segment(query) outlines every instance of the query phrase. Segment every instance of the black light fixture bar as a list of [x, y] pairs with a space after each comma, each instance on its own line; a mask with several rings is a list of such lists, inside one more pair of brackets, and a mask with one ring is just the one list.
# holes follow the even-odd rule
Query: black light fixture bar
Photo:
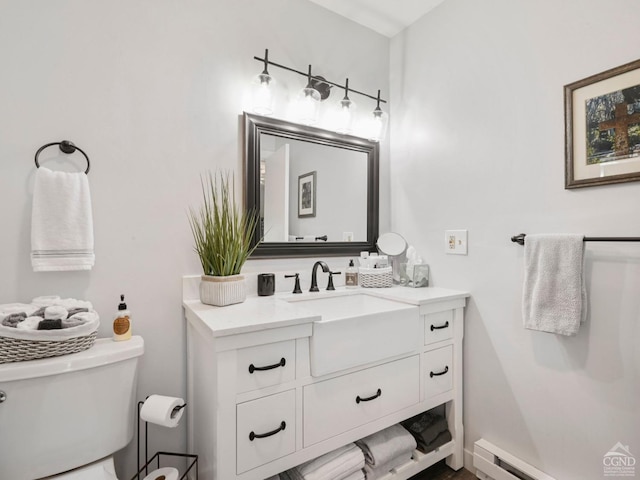
[[[260, 58], [254, 55], [254, 59], [259, 61], [266, 65], [270, 65], [292, 72], [296, 73], [305, 77], [308, 77], [308, 73], [304, 72], [273, 62], [268, 59], [268, 50], [265, 50], [265, 58]], [[373, 96], [363, 92], [361, 92], [350, 87], [348, 87], [348, 91], [358, 94], [383, 103], [387, 103], [386, 100], [380, 98], [378, 92], [378, 96]], [[316, 81], [323, 82], [336, 87], [346, 90], [347, 87], [343, 85], [321, 78], [313, 77]]]

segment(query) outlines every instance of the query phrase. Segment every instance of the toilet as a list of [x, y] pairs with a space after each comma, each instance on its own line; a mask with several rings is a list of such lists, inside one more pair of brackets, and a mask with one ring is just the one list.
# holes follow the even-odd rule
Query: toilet
[[135, 336], [128, 341], [116, 342], [110, 339], [98, 339], [92, 348], [78, 353], [38, 360], [0, 364], [0, 479], [23, 480], [45, 479], [50, 480], [117, 480], [112, 455], [133, 440], [136, 418], [136, 377], [138, 361], [144, 351], [143, 337]]

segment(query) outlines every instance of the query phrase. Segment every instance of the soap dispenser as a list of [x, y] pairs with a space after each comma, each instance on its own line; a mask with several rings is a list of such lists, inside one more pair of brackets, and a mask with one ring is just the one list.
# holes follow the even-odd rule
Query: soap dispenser
[[125, 341], [130, 339], [132, 335], [130, 313], [124, 300], [124, 295], [120, 295], [121, 302], [118, 306], [118, 310], [113, 323], [113, 330], [114, 334], [113, 339], [115, 341]]
[[358, 285], [358, 271], [354, 264], [353, 258], [351, 259], [348, 267], [345, 272], [345, 284], [346, 288], [356, 288]]

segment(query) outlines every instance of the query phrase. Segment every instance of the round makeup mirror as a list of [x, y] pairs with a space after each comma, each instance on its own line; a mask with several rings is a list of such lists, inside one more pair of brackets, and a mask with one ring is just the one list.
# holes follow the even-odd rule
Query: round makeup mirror
[[377, 247], [380, 253], [390, 256], [398, 256], [403, 255], [406, 251], [408, 246], [406, 241], [400, 234], [392, 232], [381, 234], [377, 241]]

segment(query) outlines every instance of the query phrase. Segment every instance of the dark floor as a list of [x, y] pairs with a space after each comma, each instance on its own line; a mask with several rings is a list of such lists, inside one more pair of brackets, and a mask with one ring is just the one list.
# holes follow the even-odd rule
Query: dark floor
[[451, 469], [446, 465], [445, 460], [443, 460], [413, 477], [409, 480], [477, 480], [476, 476], [467, 470], [462, 469], [457, 472]]

